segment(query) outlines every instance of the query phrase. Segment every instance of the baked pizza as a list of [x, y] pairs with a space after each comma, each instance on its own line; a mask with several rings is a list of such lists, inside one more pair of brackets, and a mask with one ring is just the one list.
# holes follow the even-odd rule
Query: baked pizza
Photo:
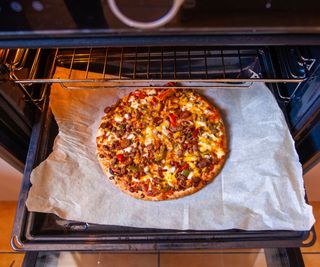
[[113, 106], [104, 108], [105, 114], [101, 121], [96, 139], [97, 147], [97, 157], [104, 172], [112, 183], [127, 194], [139, 199], [156, 201], [174, 199], [195, 193], [212, 181], [222, 168], [227, 154], [227, 139], [224, 125], [218, 110], [197, 93], [191, 90], [180, 90], [171, 88], [169, 89], [145, 89], [137, 90], [117, 101]]

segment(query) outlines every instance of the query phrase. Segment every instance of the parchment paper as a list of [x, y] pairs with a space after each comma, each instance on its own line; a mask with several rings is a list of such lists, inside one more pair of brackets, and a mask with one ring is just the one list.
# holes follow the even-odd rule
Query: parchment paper
[[[213, 182], [197, 193], [177, 200], [150, 202], [135, 199], [120, 191], [107, 180], [100, 167], [95, 154], [96, 149], [95, 140], [97, 129], [105, 107], [112, 104], [119, 98], [127, 94], [130, 90], [85, 90], [75, 91], [62, 89], [60, 85], [52, 85], [50, 100], [52, 111], [59, 126], [59, 133], [55, 140], [53, 151], [46, 160], [33, 170], [31, 177], [32, 186], [27, 201], [27, 206], [30, 211], [54, 213], [65, 219], [83, 221], [92, 223], [155, 228], [209, 230], [218, 230], [235, 228], [250, 230], [284, 229], [291, 230], [309, 230], [314, 222], [312, 207], [305, 203], [301, 165], [294, 147], [294, 143], [282, 113], [269, 89], [263, 83], [254, 83], [248, 90], [224, 89], [212, 89], [201, 92], [222, 111], [228, 134], [230, 154], [222, 171]], [[57, 69], [55, 76], [61, 78], [66, 72], [62, 69]], [[80, 72], [72, 71], [72, 75], [75, 79]], [[92, 78], [96, 74], [90, 74]]]

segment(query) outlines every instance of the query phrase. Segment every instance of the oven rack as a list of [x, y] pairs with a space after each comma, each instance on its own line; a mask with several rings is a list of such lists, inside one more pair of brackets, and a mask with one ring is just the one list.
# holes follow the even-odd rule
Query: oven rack
[[[269, 52], [267, 47], [248, 48], [188, 47], [106, 47], [102, 48], [86, 48], [28, 49], [0, 49], [0, 63], [6, 66], [10, 74], [10, 80], [21, 85], [25, 91], [29, 93], [28, 87], [38, 84], [46, 84], [59, 83], [66, 89], [86, 89], [148, 87], [152, 88], [171, 87], [164, 84], [174, 82], [177, 88], [227, 88], [236, 89], [247, 88], [255, 82], [276, 83], [293, 83], [298, 84], [308, 79], [308, 59], [304, 58], [296, 47], [288, 48], [289, 58], [282, 64], [281, 69], [277, 75], [267, 70]], [[48, 73], [41, 72], [42, 67], [40, 58], [45, 54], [50, 56], [48, 62], [50, 66]], [[53, 75], [58, 67], [65, 69], [62, 76]]]

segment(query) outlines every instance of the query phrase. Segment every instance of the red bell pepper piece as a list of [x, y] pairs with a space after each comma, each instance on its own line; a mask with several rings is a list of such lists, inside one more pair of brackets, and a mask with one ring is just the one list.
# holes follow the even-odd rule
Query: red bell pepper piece
[[179, 167], [178, 171], [181, 171], [186, 169], [190, 167], [189, 166], [187, 163], [185, 164], [180, 167]]
[[140, 91], [136, 91], [131, 94], [138, 98], [143, 99], [147, 96], [146, 95], [144, 92]]
[[177, 125], [177, 116], [173, 114], [169, 114], [169, 118], [170, 124], [171, 126], [176, 127]]
[[124, 158], [124, 155], [123, 154], [119, 154], [116, 156], [119, 161], [122, 162]]
[[156, 97], [154, 97], [151, 99], [151, 103], [154, 105], [152, 106], [156, 106], [158, 103], [158, 101]]
[[174, 161], [172, 161], [169, 163], [177, 168], [179, 167], [179, 166], [178, 162]]
[[161, 100], [161, 101], [168, 97], [170, 95], [175, 92], [175, 89], [171, 88], [168, 89], [162, 92], [158, 95], [159, 100]]
[[199, 129], [198, 128], [194, 130], [192, 134], [192, 137], [193, 139], [197, 137], [199, 133]]

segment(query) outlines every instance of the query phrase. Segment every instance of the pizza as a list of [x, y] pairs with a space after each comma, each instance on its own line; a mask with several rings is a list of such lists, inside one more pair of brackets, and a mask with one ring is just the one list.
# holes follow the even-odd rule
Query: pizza
[[101, 121], [96, 139], [98, 160], [104, 172], [112, 183], [126, 193], [137, 199], [156, 201], [175, 199], [195, 193], [212, 181], [224, 165], [227, 153], [227, 139], [224, 124], [217, 108], [208, 103], [204, 98], [192, 90], [181, 90], [170, 88], [168, 89], [143, 89], [137, 90], [118, 100], [114, 105], [105, 108], [105, 114]]

